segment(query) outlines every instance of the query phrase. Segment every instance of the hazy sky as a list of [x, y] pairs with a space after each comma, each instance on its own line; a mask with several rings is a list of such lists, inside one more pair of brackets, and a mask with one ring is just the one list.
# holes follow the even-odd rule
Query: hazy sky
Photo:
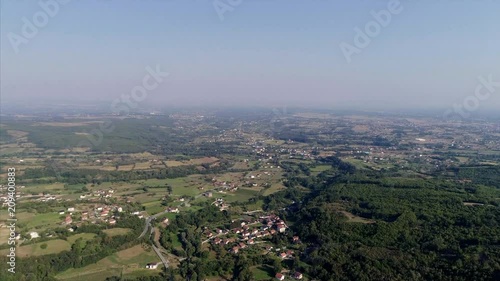
[[[43, 24], [43, 10], [39, 3], [56, 1], [1, 0], [1, 101], [51, 102], [55, 100], [76, 100], [110, 102], [142, 83], [146, 66], [157, 67], [171, 75], [155, 89], [150, 91], [144, 103], [232, 105], [320, 105], [324, 107], [348, 106], [352, 107], [423, 108], [449, 107], [473, 95], [479, 82], [478, 77], [491, 75], [494, 82], [500, 80], [500, 0], [401, 0], [400, 12], [391, 14], [391, 21], [372, 33], [371, 42], [365, 46], [355, 44], [356, 27], [362, 29], [374, 19], [371, 11], [387, 10], [389, 1], [293, 0], [242, 0], [240, 5], [234, 0], [75, 0], [63, 5]], [[496, 86], [491, 96], [481, 101], [480, 108], [500, 108], [500, 87]], [[38, 32], [23, 35], [23, 17], [33, 24], [33, 16], [38, 14]], [[357, 48], [358, 53], [352, 55], [349, 63], [339, 46], [343, 42]], [[220, 17], [214, 6], [214, 1], [222, 7], [229, 2], [237, 4]]]

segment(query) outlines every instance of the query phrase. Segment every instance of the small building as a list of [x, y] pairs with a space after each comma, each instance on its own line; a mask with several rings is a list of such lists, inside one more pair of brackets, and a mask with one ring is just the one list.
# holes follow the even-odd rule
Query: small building
[[65, 224], [71, 224], [72, 223], [72, 219], [70, 215], [67, 215], [65, 219]]
[[283, 224], [279, 224], [277, 225], [277, 229], [280, 233], [284, 233], [286, 230], [286, 226]]
[[303, 277], [302, 273], [298, 272], [296, 272], [293, 274], [293, 278], [298, 279], [302, 279]]
[[146, 266], [147, 269], [156, 269], [158, 267], [158, 263], [148, 263]]
[[173, 213], [179, 213], [179, 209], [177, 207], [175, 208], [168, 207], [167, 210], [168, 212]]
[[283, 274], [279, 273], [278, 272], [275, 276], [276, 279], [279, 280], [284, 280], [285, 278], [285, 276]]

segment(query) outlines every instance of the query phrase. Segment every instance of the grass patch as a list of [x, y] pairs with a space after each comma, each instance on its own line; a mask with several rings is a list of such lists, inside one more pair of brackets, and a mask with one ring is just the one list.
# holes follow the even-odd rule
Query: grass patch
[[264, 265], [265, 266], [259, 266], [250, 268], [251, 271], [253, 276], [253, 280], [268, 280], [274, 276], [274, 272], [272, 268], [268, 266]]
[[315, 167], [310, 169], [311, 172], [318, 173], [331, 169], [333, 167], [330, 165], [319, 165]]
[[92, 239], [97, 235], [93, 233], [80, 233], [75, 235], [69, 236], [66, 240], [71, 244], [73, 244], [77, 239], [81, 238], [85, 241], [88, 241]]
[[[67, 241], [59, 239], [54, 239], [56, 240], [51, 240], [37, 243], [28, 245], [21, 246], [16, 248], [17, 257], [23, 257], [44, 255], [51, 254], [59, 253], [63, 251], [68, 251], [71, 249], [71, 245]], [[0, 255], [5, 255], [8, 253], [8, 249], [4, 249], [0, 251]], [[45, 244], [47, 246], [41, 246]]]
[[130, 232], [132, 230], [128, 228], [112, 228], [110, 229], [103, 230], [104, 233], [110, 237], [121, 235], [124, 235]]
[[153, 270], [149, 270], [145, 269], [145, 265], [148, 263], [160, 261], [152, 249], [146, 250], [141, 247], [141, 245], [137, 245], [111, 255], [95, 263], [81, 268], [69, 269], [55, 276], [59, 280], [75, 281], [86, 280], [103, 280], [108, 277], [115, 276], [119, 276], [123, 274], [123, 277], [127, 277], [131, 278], [140, 276], [151, 275], [157, 275], [161, 269]]
[[59, 225], [61, 221], [59, 217], [60, 216], [57, 212], [53, 212], [49, 213], [36, 214], [30, 213], [19, 213], [17, 218], [21, 221], [27, 221], [26, 226], [26, 228], [31, 229], [40, 229], [48, 227], [54, 227]]

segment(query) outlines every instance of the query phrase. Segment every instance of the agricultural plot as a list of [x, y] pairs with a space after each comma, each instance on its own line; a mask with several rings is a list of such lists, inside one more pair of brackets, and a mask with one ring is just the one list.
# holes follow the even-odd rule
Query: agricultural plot
[[92, 239], [97, 235], [93, 233], [78, 233], [80, 234], [73, 235], [68, 237], [67, 240], [70, 244], [73, 244], [77, 239], [81, 238], [85, 241], [88, 241]]
[[[0, 245], [5, 244], [7, 244], [10, 233], [9, 229], [6, 227], [0, 227]], [[2, 219], [3, 221], [3, 216]]]
[[52, 193], [65, 190], [64, 189], [64, 184], [62, 183], [54, 183], [50, 184], [30, 184], [26, 185], [24, 189], [21, 190], [24, 191], [22, 192], [40, 194], [38, 193], [48, 192], [52, 194]]
[[279, 183], [275, 183], [271, 185], [272, 186], [264, 190], [263, 195], [267, 195], [266, 196], [279, 191], [285, 189], [285, 186], [281, 182]]
[[123, 235], [128, 233], [132, 230], [128, 228], [110, 228], [112, 229], [107, 229], [102, 231], [107, 235], [111, 237], [121, 235]]
[[152, 275], [158, 274], [160, 267], [156, 270], [151, 270], [145, 269], [146, 263], [161, 262], [152, 249], [145, 250], [140, 244], [135, 246], [111, 255], [101, 260], [94, 264], [81, 268], [67, 270], [55, 276], [59, 280], [71, 281], [90, 280], [104, 280], [106, 277], [123, 275], [124, 278], [137, 276]]
[[331, 165], [319, 165], [310, 169], [311, 171], [311, 172], [315, 173], [319, 173], [330, 169], [331, 167]]
[[259, 266], [253, 267], [250, 269], [252, 273], [254, 280], [268, 280], [274, 277], [274, 269], [269, 266], [265, 265], [262, 266]]
[[61, 226], [60, 225], [62, 221], [59, 214], [55, 212], [37, 214], [25, 212], [21, 212], [17, 214], [18, 220], [24, 223], [26, 229], [31, 230], [39, 230]]
[[202, 157], [204, 158], [199, 158], [193, 159], [186, 161], [181, 161], [171, 160], [165, 161], [167, 167], [173, 167], [185, 165], [194, 165], [211, 164], [216, 162], [220, 160], [219, 159], [215, 157]]
[[[179, 178], [171, 179], [165, 179], [159, 180], [155, 179], [151, 179], [144, 181], [139, 182], [145, 186], [164, 186], [165, 188], [164, 190], [166, 195], [166, 184], [170, 185], [172, 188], [172, 195], [177, 196], [194, 196], [199, 194], [202, 192], [197, 188], [208, 184], [199, 176], [191, 175], [191, 176]], [[151, 189], [152, 192], [156, 189]]]
[[258, 191], [247, 188], [240, 188], [235, 192], [229, 192], [224, 194], [220, 196], [217, 193], [217, 197], [221, 197], [225, 199], [226, 201], [230, 202], [234, 202], [238, 201], [241, 202], [245, 202], [249, 200], [250, 198], [255, 197], [258, 193]]
[[357, 223], [362, 223], [366, 224], [375, 223], [375, 221], [360, 217], [353, 214], [349, 212], [345, 211], [340, 211], [348, 220], [348, 222]]
[[[71, 249], [70, 243], [64, 240], [58, 239], [53, 239], [55, 240], [50, 240], [42, 242], [32, 244], [28, 245], [24, 245], [17, 247], [17, 256], [20, 257], [37, 256], [42, 255], [53, 254], [58, 253], [63, 251], [67, 251]], [[8, 253], [8, 249], [0, 250], [0, 255], [5, 255]]]

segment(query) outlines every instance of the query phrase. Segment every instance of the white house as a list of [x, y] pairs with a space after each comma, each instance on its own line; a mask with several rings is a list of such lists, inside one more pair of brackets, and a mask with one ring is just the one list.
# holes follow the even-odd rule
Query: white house
[[147, 269], [156, 269], [158, 267], [158, 263], [148, 263], [146, 266]]

